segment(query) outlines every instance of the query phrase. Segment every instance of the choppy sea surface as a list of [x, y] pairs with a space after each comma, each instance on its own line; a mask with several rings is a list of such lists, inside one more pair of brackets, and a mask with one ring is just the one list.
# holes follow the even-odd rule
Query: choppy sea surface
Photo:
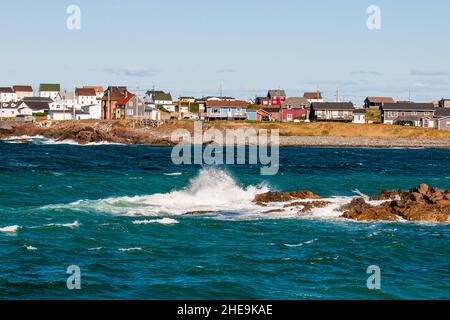
[[[274, 176], [261, 176], [259, 165], [245, 165], [204, 167], [194, 165], [175, 166], [171, 160], [171, 148], [145, 146], [99, 145], [81, 146], [36, 138], [28, 143], [17, 143], [13, 140], [0, 140], [0, 299], [450, 299], [450, 225], [417, 224], [404, 222], [392, 223], [357, 223], [341, 219], [336, 209], [358, 195], [374, 194], [384, 189], [409, 189], [421, 182], [450, 190], [450, 150], [406, 149], [280, 148], [280, 172]], [[255, 195], [269, 190], [290, 191], [301, 189], [312, 190], [333, 203], [329, 206], [301, 216], [295, 210], [276, 203], [263, 208], [251, 203]], [[79, 266], [81, 273], [81, 290], [67, 290], [67, 267]], [[369, 290], [367, 268], [374, 265], [381, 269], [381, 290]], [[182, 215], [192, 211], [212, 211], [199, 217]]]

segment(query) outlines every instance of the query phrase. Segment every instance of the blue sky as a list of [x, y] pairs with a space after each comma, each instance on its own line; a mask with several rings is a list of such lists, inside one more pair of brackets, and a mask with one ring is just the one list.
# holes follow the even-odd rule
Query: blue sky
[[[448, 16], [450, 5], [449, 1], [364, 0], [316, 1], [288, 0], [271, 1], [261, 0], [193, 0], [189, 1], [175, 0], [106, 0], [36, 1], [16, 0], [3, 3], [0, 10], [0, 86], [30, 83], [36, 87], [40, 82], [59, 82], [66, 88], [82, 85], [127, 85], [132, 89], [144, 90], [153, 87], [171, 91], [175, 97], [179, 95], [202, 95], [217, 94], [221, 83], [224, 94], [244, 98], [265, 94], [267, 89], [285, 89], [289, 95], [294, 96], [319, 88], [329, 100], [335, 100], [335, 93], [338, 88], [345, 98], [359, 104], [367, 95], [390, 95], [399, 100], [407, 99], [410, 91], [413, 100], [426, 101], [450, 96], [450, 20]], [[382, 30], [372, 31], [365, 26], [369, 15], [365, 12], [370, 4], [381, 7]], [[66, 10], [69, 5], [78, 5], [81, 10], [81, 30], [67, 30], [66, 25], [67, 15]]]

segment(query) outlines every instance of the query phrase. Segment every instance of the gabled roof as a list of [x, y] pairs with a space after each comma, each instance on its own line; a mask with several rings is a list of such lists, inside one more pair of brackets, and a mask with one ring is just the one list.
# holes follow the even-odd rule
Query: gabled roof
[[349, 102], [314, 102], [311, 104], [311, 108], [315, 110], [355, 110], [353, 103]]
[[436, 109], [432, 103], [423, 103], [403, 102], [399, 102], [395, 103], [387, 103], [382, 106], [382, 109], [386, 111], [386, 110], [397, 111], [435, 111]]
[[269, 90], [267, 96], [271, 98], [276, 97], [286, 97], [286, 94], [284, 90]]
[[321, 92], [305, 92], [304, 94], [304, 98], [311, 100], [319, 100], [323, 99]]
[[49, 102], [43, 101], [23, 101], [19, 102], [18, 107], [19, 108], [24, 104], [32, 110], [49, 110]]
[[153, 93], [153, 100], [168, 101], [172, 101], [172, 98], [170, 93], [166, 93], [162, 91], [158, 91]]
[[10, 87], [0, 87], [0, 93], [15, 93], [15, 91]]
[[75, 92], [76, 96], [96, 96], [96, 90], [93, 88], [76, 88]]
[[287, 106], [292, 106], [292, 108], [299, 108], [308, 107], [310, 106], [310, 102], [305, 98], [301, 97], [289, 97], [291, 98], [287, 98], [281, 105], [282, 108], [287, 108]]
[[124, 105], [128, 103], [134, 96], [135, 98], [135, 95], [131, 93], [127, 92], [128, 93], [119, 100], [117, 102], [118, 105]]
[[46, 91], [47, 92], [60, 92], [60, 84], [40, 84], [40, 92]]
[[13, 88], [15, 92], [33, 92], [32, 86], [22, 85], [14, 85]]
[[395, 103], [394, 99], [391, 97], [368, 97], [365, 99], [371, 103]]
[[233, 107], [237, 107], [241, 108], [243, 107], [247, 107], [248, 103], [246, 101], [238, 100], [230, 101], [232, 100], [209, 100], [211, 101], [206, 101], [206, 106], [209, 107], [228, 107], [232, 108]]
[[[103, 101], [109, 101], [107, 100], [116, 101], [121, 100], [127, 91], [127, 87], [122, 86], [116, 87], [118, 86], [111, 86], [104, 92], [104, 96], [102, 98]], [[109, 96], [110, 94], [110, 98]]]

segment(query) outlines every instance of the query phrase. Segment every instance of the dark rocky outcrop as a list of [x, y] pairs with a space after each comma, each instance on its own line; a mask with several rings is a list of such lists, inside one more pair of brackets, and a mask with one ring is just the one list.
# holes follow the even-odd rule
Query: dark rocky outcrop
[[356, 199], [340, 209], [344, 212], [343, 217], [349, 219], [361, 221], [395, 221], [401, 218], [410, 221], [441, 222], [448, 222], [450, 215], [450, 191], [442, 191], [437, 188], [430, 188], [427, 184], [422, 184], [418, 187], [412, 189], [408, 192], [400, 191], [386, 191], [377, 196], [371, 197], [374, 200], [387, 200], [383, 204], [376, 206], [369, 205], [361, 198]]
[[305, 202], [300, 204], [304, 207], [299, 212], [303, 214], [308, 213], [312, 211], [312, 209], [319, 208], [324, 208], [332, 203], [329, 202], [327, 201], [313, 201], [309, 202]]
[[263, 203], [282, 202], [287, 202], [297, 200], [302, 200], [321, 199], [321, 197], [309, 191], [296, 191], [292, 192], [269, 192], [257, 195], [256, 195], [254, 202], [259, 204]]
[[187, 212], [182, 215], [204, 215], [213, 214], [216, 212], [212, 211], [190, 211], [192, 212]]

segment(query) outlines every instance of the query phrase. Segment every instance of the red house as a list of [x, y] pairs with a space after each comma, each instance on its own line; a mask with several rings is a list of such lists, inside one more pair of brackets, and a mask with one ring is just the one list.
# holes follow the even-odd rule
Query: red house
[[257, 111], [256, 118], [257, 121], [278, 121], [280, 120], [280, 116], [281, 110], [280, 108], [262, 108]]
[[256, 99], [256, 103], [263, 106], [271, 106], [280, 107], [282, 103], [286, 100], [286, 94], [284, 90], [269, 90], [267, 96], [268, 97], [259, 97]]
[[310, 104], [308, 100], [304, 98], [300, 97], [292, 97], [287, 99], [282, 103], [281, 108], [281, 121], [286, 122], [291, 122], [295, 120], [304, 120], [308, 119], [308, 111], [310, 108]]

